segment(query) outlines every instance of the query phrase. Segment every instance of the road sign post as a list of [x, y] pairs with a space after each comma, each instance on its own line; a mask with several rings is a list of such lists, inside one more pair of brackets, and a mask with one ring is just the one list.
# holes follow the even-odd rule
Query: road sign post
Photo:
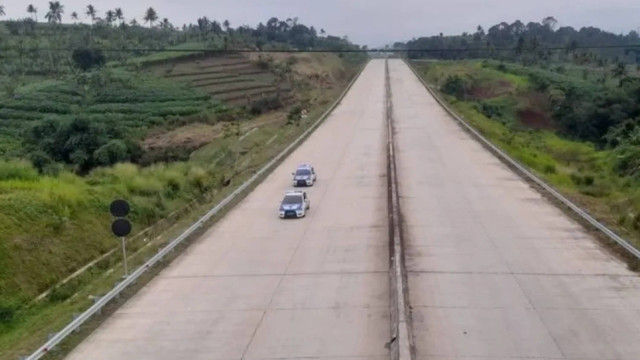
[[127, 277], [128, 275], [127, 259], [126, 254], [126, 238], [124, 237], [121, 238], [122, 246], [123, 259], [124, 271], [124, 276]]
[[111, 228], [113, 233], [120, 238], [121, 242], [123, 259], [124, 277], [128, 277], [128, 271], [126, 251], [126, 236], [130, 234], [132, 227], [130, 221], [123, 217], [128, 215], [130, 208], [129, 204], [123, 200], [114, 200], [110, 206], [110, 211], [113, 216], [118, 218], [112, 222]]

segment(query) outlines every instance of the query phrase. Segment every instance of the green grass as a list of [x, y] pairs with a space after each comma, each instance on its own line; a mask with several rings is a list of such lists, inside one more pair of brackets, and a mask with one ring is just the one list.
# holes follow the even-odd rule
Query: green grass
[[[597, 149], [593, 144], [564, 138], [552, 131], [535, 130], [526, 127], [513, 118], [515, 107], [522, 105], [522, 98], [536, 92], [526, 80], [528, 75], [541, 73], [547, 71], [542, 69], [526, 68], [519, 65], [507, 64], [503, 72], [486, 67], [486, 62], [464, 61], [466, 62], [441, 62], [434, 64], [415, 64], [419, 72], [429, 83], [440, 85], [443, 79], [452, 74], [464, 75], [473, 74], [475, 80], [484, 79], [483, 86], [490, 86], [498, 81], [509, 81], [517, 90], [507, 95], [487, 100], [469, 99], [462, 101], [448, 95], [442, 95], [461, 116], [486, 137], [528, 168], [585, 208], [592, 214], [632, 241], [636, 246], [640, 248], [640, 184], [638, 179], [620, 175], [614, 170], [615, 156], [612, 150]], [[497, 102], [508, 108], [504, 115], [490, 118], [482, 112], [480, 104], [484, 101]], [[589, 91], [593, 91], [594, 87], [584, 80], [561, 74], [545, 74], [555, 82], [577, 82]]]

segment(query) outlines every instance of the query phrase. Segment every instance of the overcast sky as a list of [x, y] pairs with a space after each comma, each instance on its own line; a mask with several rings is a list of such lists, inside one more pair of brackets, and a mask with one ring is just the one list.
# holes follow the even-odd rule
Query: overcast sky
[[[71, 12], [75, 11], [83, 17], [87, 3], [93, 4], [102, 14], [109, 9], [121, 7], [127, 19], [135, 17], [140, 21], [147, 7], [153, 6], [160, 18], [167, 17], [175, 25], [193, 22], [202, 16], [221, 21], [227, 19], [234, 25], [255, 25], [273, 16], [283, 19], [297, 16], [302, 23], [325, 29], [329, 34], [341, 36], [346, 35], [355, 43], [376, 46], [428, 35], [443, 34], [458, 34], [465, 31], [472, 32], [479, 24], [486, 28], [502, 21], [511, 22], [518, 19], [524, 22], [539, 21], [546, 16], [551, 15], [557, 18], [561, 26], [596, 26], [619, 34], [640, 29], [640, 0], [412, 0], [179, 0], [62, 0], [65, 12], [63, 21], [68, 22]], [[19, 18], [27, 16], [26, 7], [30, 2], [36, 6], [41, 20], [48, 6], [48, 1], [36, 0], [0, 0], [0, 4], [5, 6], [6, 18]]]

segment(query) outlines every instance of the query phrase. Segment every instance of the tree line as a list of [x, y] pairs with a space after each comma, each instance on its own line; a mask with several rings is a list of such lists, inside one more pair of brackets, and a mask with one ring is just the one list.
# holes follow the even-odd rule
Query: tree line
[[[465, 32], [459, 35], [445, 36], [442, 33], [436, 36], [422, 37], [405, 42], [394, 43], [394, 48], [413, 50], [408, 53], [409, 58], [463, 59], [482, 58], [492, 58], [502, 60], [520, 61], [529, 64], [548, 61], [569, 60], [581, 63], [592, 63], [615, 62], [636, 63], [640, 62], [640, 37], [637, 31], [631, 31], [627, 34], [614, 34], [595, 27], [584, 27], [577, 30], [570, 26], [559, 26], [559, 21], [550, 15], [539, 22], [530, 22], [525, 24], [518, 19], [512, 23], [502, 22], [490, 27], [487, 31], [479, 25], [474, 33]], [[552, 49], [561, 49], [561, 51], [552, 51]], [[611, 48], [617, 46], [621, 48]]]
[[346, 38], [328, 35], [322, 28], [319, 32], [314, 27], [300, 23], [297, 18], [282, 20], [274, 17], [254, 27], [246, 26], [233, 27], [228, 20], [221, 21], [211, 20], [205, 16], [198, 18], [195, 22], [178, 27], [173, 25], [167, 17], [160, 20], [159, 14], [150, 6], [142, 17], [148, 27], [141, 26], [135, 18], [128, 21], [122, 8], [109, 9], [102, 15], [94, 5], [87, 5], [83, 13], [91, 23], [77, 22], [79, 15], [74, 10], [69, 17], [74, 23], [63, 23], [66, 7], [58, 1], [51, 1], [44, 17], [47, 22], [38, 22], [39, 10], [30, 3], [25, 9], [26, 18], [0, 22], [0, 73], [11, 76], [64, 74], [72, 71], [77, 63], [72, 56], [72, 51], [80, 49], [87, 53], [86, 49], [110, 49], [104, 55], [106, 61], [124, 61], [132, 57], [148, 54], [143, 51], [133, 51], [129, 49], [163, 50], [181, 44], [193, 44], [193, 48], [203, 48], [217, 50], [250, 49], [262, 50], [313, 49], [341, 50], [359, 48]]

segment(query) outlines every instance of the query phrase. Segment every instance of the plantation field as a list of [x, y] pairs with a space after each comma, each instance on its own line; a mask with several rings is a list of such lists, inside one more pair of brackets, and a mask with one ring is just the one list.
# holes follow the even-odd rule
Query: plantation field
[[0, 156], [11, 157], [22, 155], [20, 151], [23, 132], [42, 120], [49, 119], [63, 121], [78, 117], [84, 117], [92, 122], [111, 125], [122, 129], [130, 136], [135, 138], [143, 136], [149, 128], [167, 125], [179, 119], [198, 115], [204, 117], [220, 108], [220, 102], [212, 100], [207, 93], [184, 84], [176, 84], [170, 81], [145, 74], [138, 74], [118, 69], [106, 69], [79, 77], [66, 77], [62, 79], [41, 81], [17, 88], [12, 96], [7, 95], [0, 97]]
[[[630, 156], [640, 148], [632, 143], [623, 145], [622, 141], [609, 143], [578, 140], [578, 136], [588, 136], [588, 117], [583, 119], [581, 127], [575, 127], [567, 121], [574, 115], [559, 116], [560, 110], [565, 111], [563, 107], [558, 107], [556, 99], [566, 93], [593, 95], [596, 103], [599, 95], [611, 90], [621, 99], [617, 84], [596, 85], [597, 76], [584, 78], [581, 72], [568, 72], [563, 74], [538, 68], [530, 68], [512, 64], [500, 64], [496, 62], [463, 61], [459, 62], [414, 63], [414, 66], [426, 81], [442, 92], [443, 96], [463, 118], [501, 148], [590, 212], [594, 216], [640, 247], [640, 177]], [[577, 106], [574, 110], [581, 111], [583, 107]]]
[[215, 99], [221, 100], [228, 104], [247, 106], [260, 99], [277, 96], [285, 101], [290, 100], [290, 93], [292, 89], [292, 83], [283, 77], [279, 77], [274, 74], [273, 68], [270, 63], [253, 61], [248, 57], [241, 54], [222, 56], [204, 56], [200, 59], [196, 58], [182, 61], [178, 59], [172, 62], [154, 67], [153, 73], [175, 81], [188, 84], [210, 95]]

